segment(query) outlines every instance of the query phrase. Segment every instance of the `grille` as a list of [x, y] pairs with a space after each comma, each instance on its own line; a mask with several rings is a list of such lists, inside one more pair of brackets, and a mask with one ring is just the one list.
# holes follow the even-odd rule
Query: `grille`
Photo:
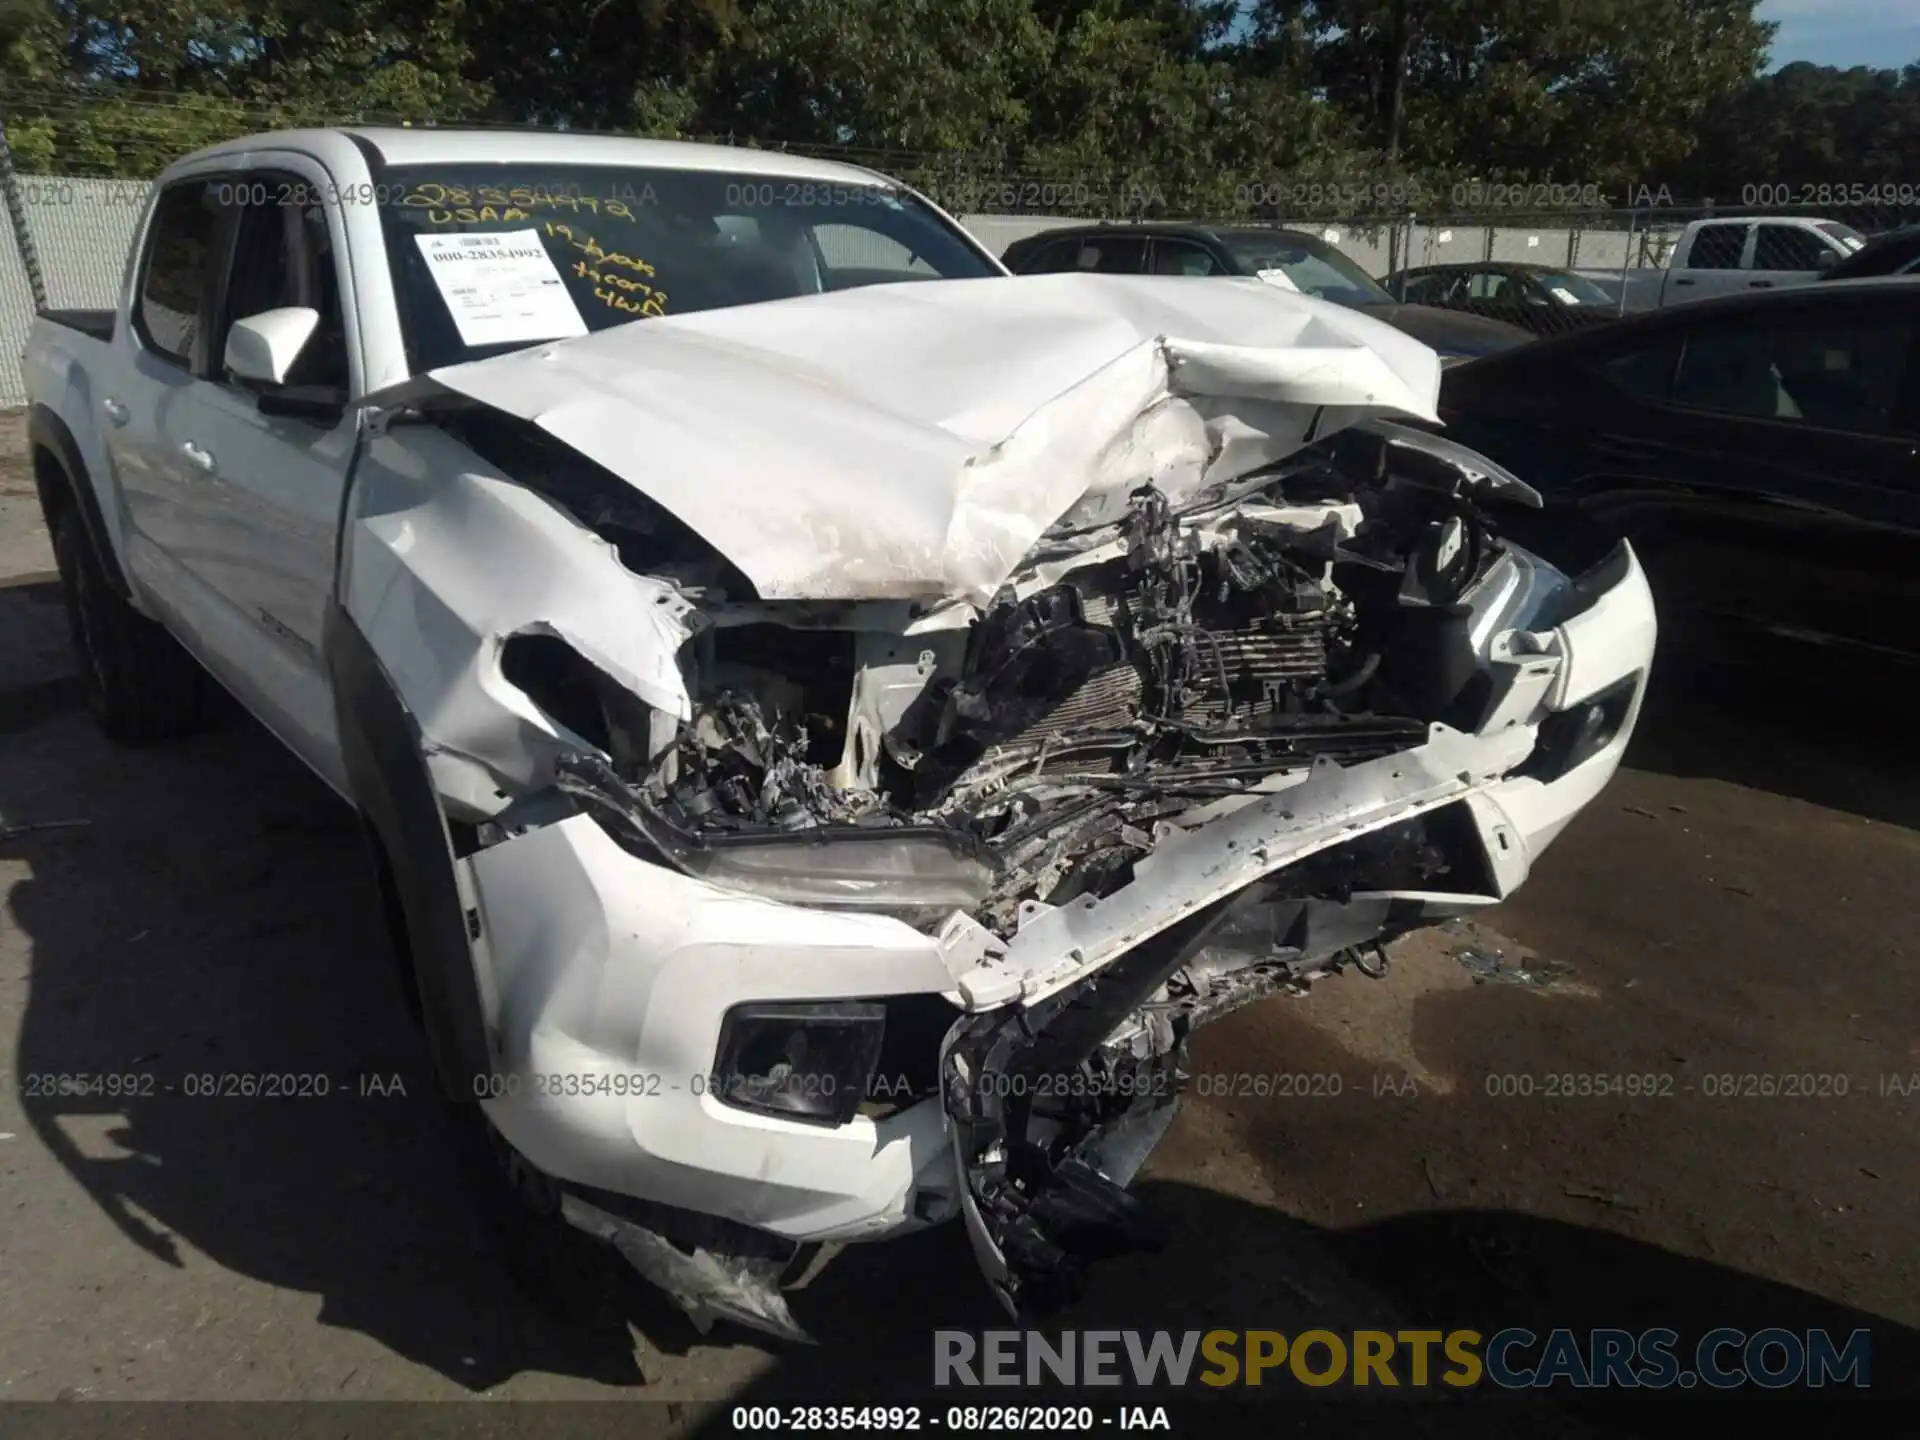
[[1044, 716], [1007, 742], [1011, 744], [1033, 743], [1071, 731], [1090, 729], [1114, 729], [1126, 726], [1137, 716], [1143, 697], [1142, 678], [1131, 664], [1116, 664], [1097, 671]]

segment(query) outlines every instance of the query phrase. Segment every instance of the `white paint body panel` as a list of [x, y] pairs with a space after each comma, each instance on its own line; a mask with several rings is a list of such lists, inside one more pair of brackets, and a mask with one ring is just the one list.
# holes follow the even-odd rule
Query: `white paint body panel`
[[583, 337], [441, 370], [369, 401], [394, 405], [442, 388], [531, 421], [637, 487], [715, 545], [769, 600], [960, 596], [984, 604], [1056, 518], [1118, 512], [1130, 490], [1151, 478], [1175, 505], [1205, 482], [1233, 476], [1294, 451], [1317, 418], [1320, 435], [1373, 413], [1433, 418], [1439, 361], [1422, 343], [1351, 310], [1244, 279], [1199, 286], [1175, 277], [1061, 276], [896, 284], [628, 324]]

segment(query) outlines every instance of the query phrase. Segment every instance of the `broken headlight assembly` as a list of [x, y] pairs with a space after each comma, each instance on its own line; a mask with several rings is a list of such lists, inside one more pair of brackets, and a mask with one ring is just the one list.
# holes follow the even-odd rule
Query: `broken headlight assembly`
[[691, 875], [784, 903], [905, 914], [940, 915], [979, 903], [989, 891], [996, 871], [991, 856], [958, 832], [928, 827], [862, 828], [851, 826], [765, 834], [705, 835], [675, 825], [599, 756], [583, 753], [556, 757], [555, 783], [632, 853]]
[[724, 1104], [763, 1115], [836, 1127], [851, 1122], [865, 1098], [883, 1045], [886, 1014], [883, 1004], [866, 1001], [747, 1003], [729, 1008], [723, 1021], [708, 1091]]
[[831, 908], [945, 912], [978, 904], [988, 892], [994, 874], [989, 863], [951, 832], [910, 833], [858, 830], [717, 840], [711, 843], [705, 877], [783, 903]]

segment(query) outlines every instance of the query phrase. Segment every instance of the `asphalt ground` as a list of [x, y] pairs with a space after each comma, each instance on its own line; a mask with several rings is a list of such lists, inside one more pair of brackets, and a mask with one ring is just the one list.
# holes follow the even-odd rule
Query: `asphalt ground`
[[[1776, 679], [1729, 678], [1665, 661], [1625, 769], [1541, 862], [1526, 888], [1479, 925], [1404, 940], [1383, 982], [1350, 975], [1242, 1011], [1197, 1036], [1194, 1092], [1138, 1185], [1171, 1229], [1167, 1250], [1110, 1261], [1063, 1327], [1143, 1330], [1570, 1327], [1871, 1330], [1872, 1389], [1717, 1393], [1556, 1387], [1520, 1396], [1303, 1387], [1280, 1376], [1224, 1412], [1185, 1392], [1168, 1403], [1183, 1434], [1256, 1419], [1263, 1433], [1655, 1434], [1711, 1405], [1792, 1404], [1802, 1433], [1901, 1434], [1915, 1354], [1920, 1002], [1913, 964], [1920, 893], [1920, 781], [1910, 719], [1878, 702]], [[732, 1433], [733, 1405], [894, 1397], [932, 1383], [933, 1329], [1001, 1326], [955, 1229], [840, 1253], [795, 1299], [818, 1348], [783, 1347], [724, 1326], [703, 1337], [610, 1256], [599, 1302], [586, 1318], [559, 1319], [517, 1286], [460, 1186], [420, 1040], [403, 1011], [351, 817], [302, 767], [243, 717], [186, 742], [138, 752], [109, 745], [86, 718], [14, 425], [1, 429], [0, 612], [0, 1431], [17, 1434], [137, 1433], [256, 1433], [260, 1412], [31, 1401], [329, 1401], [271, 1410], [273, 1433]], [[183, 1093], [193, 1076], [245, 1071], [327, 1075], [326, 1099], [208, 1099]], [[59, 1094], [58, 1075], [151, 1075], [133, 1096]], [[928, 1390], [925, 1412], [1031, 1396]]]

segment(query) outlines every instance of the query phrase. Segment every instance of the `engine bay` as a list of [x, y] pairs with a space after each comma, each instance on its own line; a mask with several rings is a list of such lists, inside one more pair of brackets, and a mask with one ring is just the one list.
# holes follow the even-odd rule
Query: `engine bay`
[[1349, 764], [1421, 745], [1431, 724], [1483, 704], [1463, 656], [1464, 596], [1495, 563], [1502, 547], [1457, 465], [1384, 429], [1354, 428], [1174, 510], [1151, 482], [1137, 487], [1117, 520], [1072, 530], [1058, 525], [987, 608], [761, 604], [719, 565], [627, 507], [592, 517], [630, 565], [674, 566], [698, 617], [679, 659], [694, 713], [675, 724], [597, 675], [508, 663], [509, 676], [608, 756], [562, 756], [557, 784], [633, 846], [711, 878], [822, 869], [842, 876], [840, 889], [794, 891], [811, 904], [866, 903], [889, 880], [897, 912], [928, 922], [961, 907], [1002, 938], [1018, 929], [1024, 908], [1106, 895], [1126, 884], [1165, 831], [1270, 789], [1323, 755]]

